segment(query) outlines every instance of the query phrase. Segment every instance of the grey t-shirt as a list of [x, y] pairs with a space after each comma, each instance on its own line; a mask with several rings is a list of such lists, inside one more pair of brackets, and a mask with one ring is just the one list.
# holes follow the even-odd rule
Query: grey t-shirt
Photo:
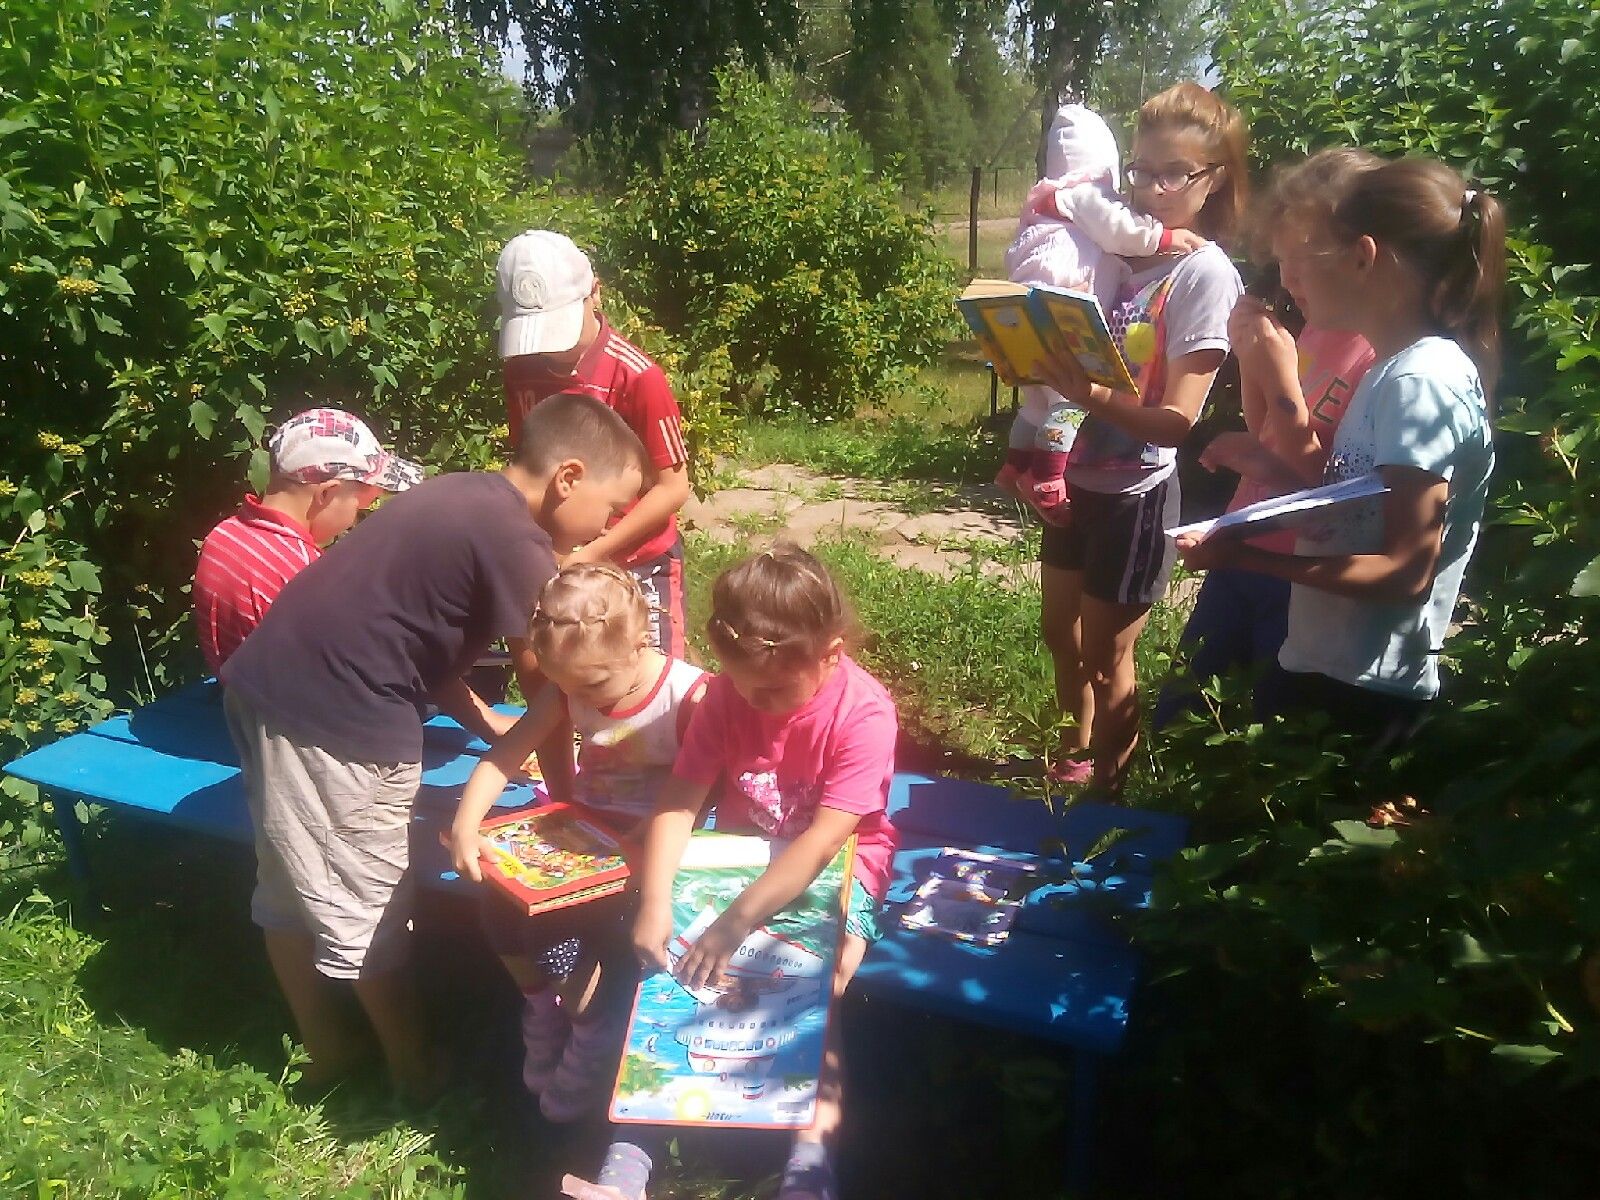
[[[1326, 484], [1355, 478], [1384, 466], [1412, 466], [1444, 480], [1448, 485], [1441, 552], [1429, 595], [1422, 601], [1394, 604], [1345, 597], [1300, 585], [1292, 586], [1287, 635], [1278, 660], [1289, 671], [1319, 673], [1350, 684], [1404, 697], [1427, 699], [1438, 693], [1437, 653], [1448, 629], [1480, 527], [1494, 458], [1484, 395], [1475, 365], [1453, 340], [1430, 335], [1371, 368], [1356, 391], [1339, 426], [1324, 470]], [[1301, 556], [1337, 556], [1380, 552], [1384, 537], [1382, 496], [1333, 510], [1322, 524], [1302, 531], [1295, 550]]]
[[[1111, 329], [1136, 376], [1146, 405], [1160, 404], [1161, 394], [1143, 394], [1148, 363], [1134, 362], [1141, 339], [1135, 337], [1134, 354], [1129, 354], [1128, 332], [1150, 321], [1150, 308], [1170, 276], [1163, 314], [1165, 330], [1165, 360], [1169, 363], [1189, 353], [1210, 349], [1228, 350], [1227, 320], [1244, 289], [1240, 275], [1226, 253], [1213, 242], [1179, 259], [1163, 262], [1133, 274], [1122, 291], [1123, 300], [1108, 315]], [[1082, 422], [1070, 456], [1066, 479], [1072, 487], [1105, 494], [1134, 494], [1150, 490], [1173, 473], [1176, 465], [1176, 448], [1142, 443], [1098, 416], [1090, 415]]]
[[522, 493], [498, 473], [457, 473], [436, 477], [390, 499], [286, 585], [264, 618], [223, 667], [222, 680], [296, 738], [351, 761], [386, 763], [418, 761], [422, 745], [421, 716], [431, 690], [463, 674], [496, 637], [525, 637], [539, 590], [556, 569], [549, 536], [534, 522]]

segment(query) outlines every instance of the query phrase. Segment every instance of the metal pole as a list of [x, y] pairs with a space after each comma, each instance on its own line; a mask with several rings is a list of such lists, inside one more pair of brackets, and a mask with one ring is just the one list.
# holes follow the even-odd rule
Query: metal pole
[[981, 167], [973, 166], [971, 174], [971, 180], [969, 204], [969, 275], [976, 276], [978, 268], [978, 213], [981, 202]]

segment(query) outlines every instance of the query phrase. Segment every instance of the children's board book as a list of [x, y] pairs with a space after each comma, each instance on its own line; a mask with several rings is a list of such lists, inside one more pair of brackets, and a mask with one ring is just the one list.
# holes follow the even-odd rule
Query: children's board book
[[[670, 972], [657, 972], [641, 982], [631, 1018], [609, 1116], [616, 1122], [693, 1126], [799, 1129], [814, 1123], [816, 1094], [854, 851], [852, 837], [799, 898], [750, 934], [731, 957], [726, 974], [715, 986], [688, 991]], [[667, 952], [674, 967], [721, 912], [766, 870], [771, 848], [766, 839], [697, 831], [676, 876], [673, 905], [674, 935]]]
[[1217, 518], [1166, 529], [1167, 536], [1174, 537], [1192, 533], [1204, 538], [1250, 538], [1285, 529], [1304, 529], [1327, 517], [1334, 508], [1384, 495], [1388, 489], [1375, 471], [1330, 485], [1298, 491], [1249, 505]]
[[981, 946], [995, 946], [1006, 939], [1038, 867], [1032, 862], [946, 847], [936, 859], [929, 874], [900, 912], [900, 924], [908, 930], [932, 933]]
[[1137, 393], [1136, 383], [1115, 342], [1097, 299], [1091, 294], [1039, 285], [1030, 286], [1005, 280], [973, 279], [956, 303], [996, 371], [1011, 384], [1031, 384], [1044, 382], [1034, 373], [1036, 363], [1049, 355], [1051, 346], [1064, 349], [1075, 358], [1092, 381], [1121, 392]]
[[487, 818], [481, 823], [483, 877], [530, 916], [621, 892], [629, 873], [614, 833], [588, 811], [574, 805], [559, 803]]

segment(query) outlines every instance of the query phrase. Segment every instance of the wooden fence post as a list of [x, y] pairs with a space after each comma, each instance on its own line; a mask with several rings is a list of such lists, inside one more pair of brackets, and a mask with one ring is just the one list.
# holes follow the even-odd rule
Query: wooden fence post
[[969, 203], [969, 275], [976, 276], [978, 268], [978, 215], [981, 203], [982, 168], [974, 165], [971, 170], [970, 198]]

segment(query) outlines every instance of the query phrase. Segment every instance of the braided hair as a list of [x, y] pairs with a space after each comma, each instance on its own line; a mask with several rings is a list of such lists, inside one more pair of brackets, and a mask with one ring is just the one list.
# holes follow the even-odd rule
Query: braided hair
[[530, 623], [530, 641], [538, 659], [558, 661], [587, 653], [625, 653], [647, 635], [649, 626], [649, 605], [636, 579], [627, 571], [608, 563], [585, 563], [564, 568], [544, 585]]

